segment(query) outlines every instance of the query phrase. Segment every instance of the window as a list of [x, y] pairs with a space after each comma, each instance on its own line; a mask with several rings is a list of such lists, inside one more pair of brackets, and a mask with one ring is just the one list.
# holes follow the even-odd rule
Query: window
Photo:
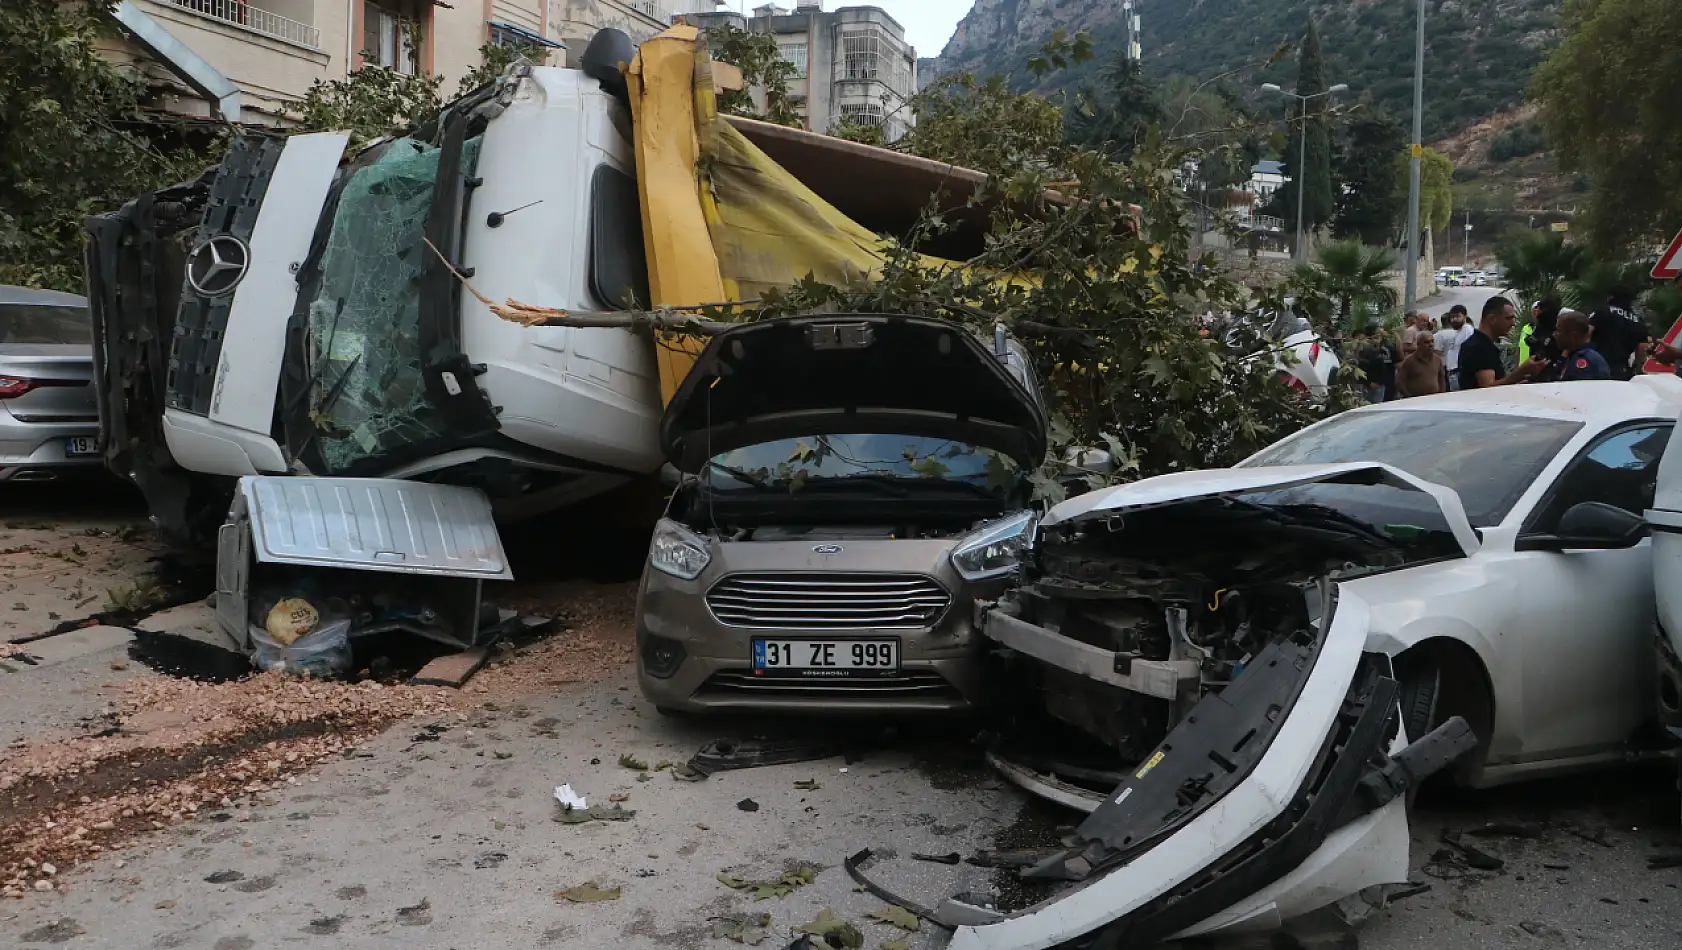
[[881, 60], [881, 43], [879, 31], [873, 28], [861, 30], [845, 30], [842, 35], [844, 78], [848, 80], [873, 80], [877, 78]]
[[1322, 425], [1290, 437], [1245, 460], [1239, 467], [1378, 461], [1414, 476], [1453, 489], [1459, 496], [1468, 519], [1476, 528], [1498, 525], [1542, 471], [1581, 428], [1579, 423], [1488, 413], [1411, 410], [1386, 410], [1343, 414]]
[[595, 173], [592, 191], [590, 249], [590, 282], [592, 293], [608, 308], [627, 310], [647, 306], [651, 299], [647, 275], [646, 255], [643, 237], [639, 190], [633, 177], [609, 165], [601, 165]]
[[800, 79], [808, 78], [808, 45], [804, 43], [783, 44], [779, 48], [783, 59], [795, 66], [795, 78]]
[[505, 24], [493, 22], [490, 26], [490, 37], [491, 45], [501, 48], [510, 48], [527, 55], [542, 54], [538, 42]]
[[24, 304], [0, 304], [0, 344], [92, 344], [91, 318], [86, 307], [57, 306]]
[[872, 103], [845, 103], [840, 106], [841, 121], [881, 128], [885, 120], [882, 106]]
[[1613, 505], [1639, 516], [1652, 506], [1659, 464], [1671, 436], [1672, 425], [1664, 424], [1626, 429], [1603, 437], [1586, 450], [1562, 475], [1547, 499], [1527, 525], [1526, 531], [1550, 533], [1565, 512], [1576, 505], [1587, 502], [1599, 502]]
[[405, 75], [416, 75], [419, 70], [420, 19], [387, 8], [370, 0], [365, 0], [363, 14], [363, 55], [365, 64], [381, 66]]

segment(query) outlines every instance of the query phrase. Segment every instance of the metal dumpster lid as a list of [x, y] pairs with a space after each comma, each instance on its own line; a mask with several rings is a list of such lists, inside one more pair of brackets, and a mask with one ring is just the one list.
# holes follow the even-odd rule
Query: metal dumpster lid
[[510, 580], [514, 579], [494, 522], [489, 499], [477, 489], [389, 479], [333, 478], [285, 476], [244, 476], [239, 483], [250, 517], [254, 555], [260, 562], [400, 573]]

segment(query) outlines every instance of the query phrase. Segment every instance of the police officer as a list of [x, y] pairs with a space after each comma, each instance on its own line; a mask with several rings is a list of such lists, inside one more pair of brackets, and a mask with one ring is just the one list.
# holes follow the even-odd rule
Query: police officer
[[1593, 326], [1588, 318], [1574, 310], [1562, 310], [1558, 315], [1553, 336], [1561, 355], [1553, 365], [1558, 368], [1557, 381], [1602, 380], [1613, 378], [1613, 372], [1607, 361], [1592, 343]]

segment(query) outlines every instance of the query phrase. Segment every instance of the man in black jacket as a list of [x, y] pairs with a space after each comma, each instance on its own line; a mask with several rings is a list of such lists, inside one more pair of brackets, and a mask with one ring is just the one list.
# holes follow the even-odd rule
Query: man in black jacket
[[1651, 335], [1642, 318], [1634, 312], [1634, 294], [1622, 287], [1610, 294], [1607, 305], [1594, 312], [1590, 319], [1595, 346], [1608, 363], [1614, 378], [1628, 380], [1645, 363], [1646, 355], [1652, 344]]

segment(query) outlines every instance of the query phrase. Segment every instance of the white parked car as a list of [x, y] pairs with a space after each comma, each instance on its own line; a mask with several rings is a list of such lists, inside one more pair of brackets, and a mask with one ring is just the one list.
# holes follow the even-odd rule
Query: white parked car
[[1338, 377], [1341, 365], [1338, 356], [1315, 332], [1307, 319], [1292, 313], [1251, 313], [1233, 322], [1225, 331], [1225, 342], [1230, 348], [1253, 351], [1253, 359], [1272, 359], [1281, 380], [1288, 386], [1310, 394], [1317, 399], [1323, 399]]
[[1643, 522], [1682, 401], [1682, 380], [1669, 377], [1497, 388], [1376, 405], [1333, 417], [1263, 450], [1233, 469], [1173, 474], [1079, 496], [1052, 508], [1032, 534], [1016, 589], [981, 611], [981, 629], [1037, 687], [1037, 704], [1108, 750], [1075, 766], [996, 753], [993, 759], [1014, 782], [1090, 813], [1066, 853], [1031, 873], [1077, 886], [1030, 909], [959, 928], [952, 948], [1052, 946], [1098, 933], [1120, 945], [1263, 927], [1336, 903], [1346, 914], [1409, 873], [1407, 794], [1429, 772], [1453, 761], [1457, 780], [1480, 787], [1619, 763], [1655, 716], [1653, 548]]

